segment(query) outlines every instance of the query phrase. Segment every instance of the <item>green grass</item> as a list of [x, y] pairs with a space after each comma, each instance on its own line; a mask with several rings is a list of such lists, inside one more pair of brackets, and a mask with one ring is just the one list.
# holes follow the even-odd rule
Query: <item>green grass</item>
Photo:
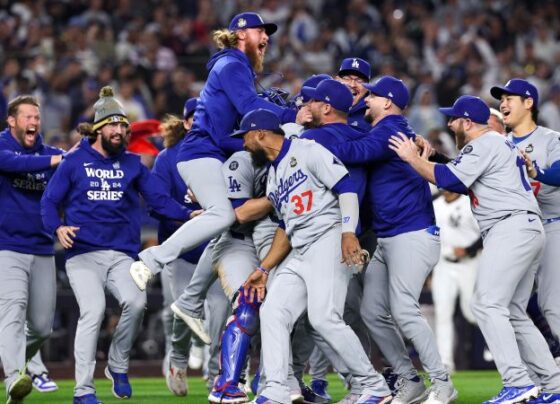
[[[133, 389], [133, 398], [128, 402], [134, 404], [185, 403], [199, 404], [208, 403], [207, 399], [206, 382], [198, 377], [189, 378], [189, 395], [185, 397], [175, 397], [168, 391], [164, 378], [131, 378]], [[496, 394], [501, 387], [500, 379], [497, 373], [492, 371], [467, 371], [458, 372], [453, 376], [453, 380], [459, 392], [459, 399], [455, 402], [459, 404], [471, 404], [480, 403]], [[42, 394], [35, 391], [26, 399], [26, 403], [69, 403], [72, 399], [74, 382], [70, 380], [57, 380], [60, 389], [56, 392]], [[123, 401], [115, 399], [110, 391], [110, 381], [98, 379], [96, 383], [98, 398], [106, 404], [111, 403], [123, 403]], [[329, 375], [329, 390], [335, 401], [341, 399], [346, 393], [340, 380], [334, 375]]]

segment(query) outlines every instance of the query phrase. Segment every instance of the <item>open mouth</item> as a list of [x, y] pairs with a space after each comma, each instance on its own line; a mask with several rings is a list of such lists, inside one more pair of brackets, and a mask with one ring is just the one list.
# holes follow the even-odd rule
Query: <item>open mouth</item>
[[37, 128], [35, 127], [27, 127], [25, 133], [25, 139], [30, 141], [34, 141], [37, 133]]
[[111, 138], [110, 139], [111, 143], [116, 144], [121, 144], [123, 141], [123, 137], [119, 135], [113, 135], [109, 137]]
[[267, 46], [267, 42], [261, 42], [258, 46], [258, 52], [260, 56], [264, 56], [264, 54], [266, 50]]

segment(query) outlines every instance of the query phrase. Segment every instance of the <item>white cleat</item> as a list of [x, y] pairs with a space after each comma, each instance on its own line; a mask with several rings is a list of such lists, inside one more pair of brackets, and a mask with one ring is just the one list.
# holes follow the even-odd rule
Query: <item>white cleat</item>
[[400, 377], [399, 378], [396, 383], [395, 387], [397, 391], [395, 396], [391, 402], [393, 404], [414, 404], [422, 402], [426, 398], [427, 390], [422, 379], [415, 381], [408, 379]]
[[448, 404], [456, 400], [458, 396], [458, 392], [457, 391], [450, 380], [446, 381], [442, 381], [437, 379], [432, 382], [431, 387], [427, 390], [428, 394], [427, 399], [422, 404]]
[[170, 307], [172, 311], [188, 325], [191, 329], [201, 340], [201, 341], [207, 345], [210, 345], [211, 341], [210, 337], [205, 330], [203, 322], [201, 319], [195, 318], [185, 313], [173, 302]]
[[166, 382], [167, 386], [172, 393], [176, 396], [186, 396], [188, 391], [186, 379], [187, 375], [187, 369], [183, 368], [179, 368], [172, 365], [170, 365], [166, 373]]
[[132, 263], [129, 271], [134, 281], [137, 286], [141, 291], [145, 291], [147, 284], [153, 275], [149, 268], [141, 261], [136, 261]]
[[195, 370], [200, 369], [202, 368], [204, 357], [204, 348], [201, 346], [197, 346], [193, 344], [190, 349], [188, 363], [188, 367]]

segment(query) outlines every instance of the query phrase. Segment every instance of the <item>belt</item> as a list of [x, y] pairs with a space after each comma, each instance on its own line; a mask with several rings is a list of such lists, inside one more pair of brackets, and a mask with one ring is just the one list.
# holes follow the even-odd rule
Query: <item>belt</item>
[[461, 261], [457, 258], [455, 258], [443, 257], [445, 261], [451, 263], [455, 263], [455, 264], [460, 262]]
[[430, 234], [435, 236], [439, 236], [440, 234], [440, 229], [437, 225], [433, 225], [427, 228], [426, 227], [426, 231]]
[[556, 217], [554, 218], [544, 219], [543, 222], [545, 224], [553, 223], [554, 222], [560, 221], [560, 217]]

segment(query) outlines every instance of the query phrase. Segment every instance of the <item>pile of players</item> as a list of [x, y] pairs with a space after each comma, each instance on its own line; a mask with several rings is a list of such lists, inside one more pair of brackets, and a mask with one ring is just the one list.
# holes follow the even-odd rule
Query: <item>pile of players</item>
[[[555, 304], [555, 243], [560, 233], [560, 135], [537, 125], [538, 95], [533, 85], [519, 78], [492, 89], [510, 133], [506, 137], [489, 129], [490, 109], [479, 97], [461, 96], [452, 107], [441, 109], [461, 151], [453, 161], [437, 152], [409, 126], [404, 115], [410, 97], [405, 83], [386, 75], [372, 83], [369, 63], [358, 58], [344, 59], [335, 79], [325, 75], [310, 77], [292, 103], [279, 101], [273, 93], [266, 100], [255, 92], [254, 75], [261, 72], [268, 39], [278, 29], [253, 12], [235, 15], [228, 28], [213, 34], [220, 51], [208, 61], [209, 77], [198, 99], [186, 103], [185, 119], [167, 125], [166, 149], [159, 155], [152, 173], [140, 162], [140, 157], [125, 150], [130, 122], [111, 88], [104, 88], [94, 106], [95, 122], [79, 126], [84, 139], [67, 154], [41, 143], [39, 104], [29, 95], [10, 101], [6, 131], [0, 134], [1, 207], [0, 250], [4, 267], [0, 273], [0, 354], [5, 372], [8, 403], [21, 403], [33, 387], [25, 366], [51, 332], [56, 294], [53, 234], [66, 250], [66, 270], [81, 311], [75, 340], [76, 380], [73, 403], [98, 404], [93, 378], [97, 338], [104, 313], [106, 289], [118, 300], [123, 312], [114, 334], [105, 372], [118, 399], [133, 396], [128, 374], [130, 348], [142, 322], [148, 282], [157, 272], [169, 277], [175, 314], [166, 375], [168, 387], [177, 395], [187, 395], [186, 371], [191, 333], [212, 346], [211, 352], [221, 360], [210, 367], [210, 403], [243, 403], [249, 400], [242, 384], [251, 342], [260, 333], [261, 359], [254, 403], [327, 402], [324, 379], [329, 362], [348, 383], [349, 393], [340, 403], [450, 403], [459, 396], [441, 359], [432, 330], [420, 313], [419, 298], [424, 282], [440, 258], [440, 232], [435, 220], [429, 184], [469, 196], [484, 244], [477, 271], [472, 310], [502, 378], [504, 388], [486, 403], [550, 403], [560, 401], [560, 372], [542, 336], [527, 315], [527, 305], [537, 277], [541, 310], [558, 338], [560, 305]], [[160, 245], [140, 252], [140, 194], [160, 222]], [[386, 378], [374, 369], [368, 356], [368, 336], [375, 342], [394, 372]], [[407, 353], [404, 338], [412, 343], [431, 382], [428, 388]], [[378, 244], [371, 256], [358, 241], [361, 231], [372, 228]], [[312, 366], [316, 392], [303, 385], [301, 373], [309, 360]], [[204, 302], [211, 306], [204, 326]], [[223, 292], [211, 289], [218, 278]]]

